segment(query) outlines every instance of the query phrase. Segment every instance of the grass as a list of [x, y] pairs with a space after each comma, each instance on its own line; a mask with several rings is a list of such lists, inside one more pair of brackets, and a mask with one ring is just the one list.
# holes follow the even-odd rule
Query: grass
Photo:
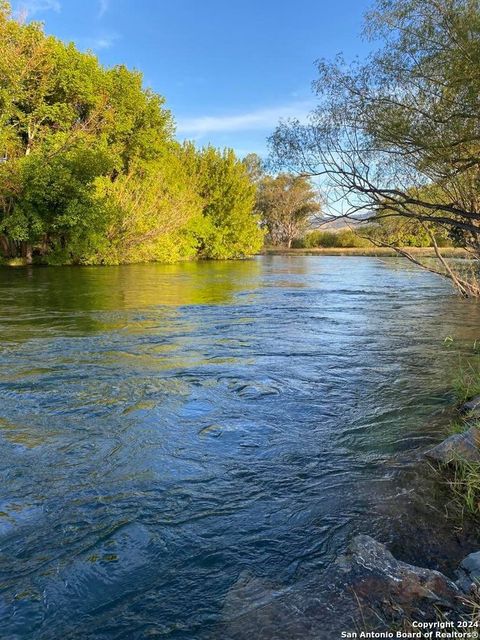
[[477, 395], [480, 395], [480, 357], [477, 357], [473, 360], [468, 360], [465, 364], [461, 364], [453, 380], [453, 386], [458, 402], [463, 403]]
[[[458, 509], [462, 518], [467, 515], [480, 518], [480, 462], [475, 462], [458, 459], [443, 467], [443, 471], [446, 477], [447, 484], [452, 494], [454, 504]], [[460, 364], [453, 379], [452, 383], [459, 406], [473, 397], [480, 394], [480, 354]], [[466, 414], [457, 416], [449, 425], [447, 435], [462, 433], [473, 426], [480, 426], [480, 420]], [[474, 349], [476, 353], [477, 346], [475, 343]]]
[[[294, 248], [266, 247], [263, 252], [269, 255], [325, 255], [360, 256], [383, 257], [398, 257], [398, 255], [394, 250], [383, 247], [347, 247], [343, 248], [339, 247], [323, 248]], [[420, 257], [436, 258], [435, 252], [433, 248], [427, 248], [407, 247], [406, 249], [413, 255]], [[447, 258], [457, 257], [468, 257], [468, 255], [463, 249], [457, 248], [447, 248], [442, 250], [442, 255]]]
[[462, 512], [476, 516], [480, 516], [480, 463], [476, 462], [471, 462], [456, 460], [450, 466], [450, 472], [447, 481], [454, 498], [455, 502]]

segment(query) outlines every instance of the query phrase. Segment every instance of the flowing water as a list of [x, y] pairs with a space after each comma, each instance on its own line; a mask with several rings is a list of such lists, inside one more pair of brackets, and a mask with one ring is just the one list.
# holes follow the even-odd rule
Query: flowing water
[[[245, 575], [280, 589], [302, 589], [315, 576], [316, 589], [322, 589], [321, 576], [354, 532], [372, 533], [406, 558], [448, 570], [463, 550], [449, 523], [442, 525], [443, 496], [438, 497], [419, 452], [441, 439], [453, 398], [449, 384], [461, 352], [468, 352], [478, 335], [480, 307], [459, 299], [445, 282], [400, 260], [351, 257], [271, 257], [238, 262], [79, 268], [0, 269], [0, 593], [1, 637], [11, 639], [226, 638], [225, 623], [243, 603], [235, 594]], [[261, 637], [275, 639], [274, 623]], [[455, 340], [448, 349], [443, 342], [447, 335]]]

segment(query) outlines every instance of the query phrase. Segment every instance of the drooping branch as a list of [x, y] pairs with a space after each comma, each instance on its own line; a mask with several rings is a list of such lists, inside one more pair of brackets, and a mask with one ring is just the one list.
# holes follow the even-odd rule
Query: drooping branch
[[[480, 5], [474, 0], [379, 0], [370, 17], [369, 31], [376, 37], [383, 36], [385, 45], [369, 57], [364, 64], [356, 63], [349, 67], [340, 59], [330, 63], [322, 61], [318, 65], [319, 77], [314, 86], [319, 102], [306, 124], [295, 121], [281, 123], [271, 138], [273, 165], [316, 179], [326, 195], [326, 207], [331, 214], [353, 220], [370, 216], [378, 222], [392, 218], [410, 220], [431, 230], [433, 237], [437, 230], [447, 235], [476, 258], [480, 257], [480, 57]], [[459, 275], [444, 259], [438, 246], [433, 239], [432, 245], [443, 269], [439, 275], [446, 275], [464, 295], [478, 295], [475, 268], [469, 277]], [[399, 247], [400, 253], [410, 260], [413, 256]]]

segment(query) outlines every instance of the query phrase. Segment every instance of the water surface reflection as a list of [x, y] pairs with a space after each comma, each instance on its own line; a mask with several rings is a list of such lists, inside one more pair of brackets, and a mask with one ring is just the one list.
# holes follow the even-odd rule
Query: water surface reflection
[[[423, 470], [412, 454], [436, 440], [447, 419], [442, 410], [452, 401], [448, 378], [459, 356], [478, 336], [479, 306], [459, 300], [445, 283], [398, 260], [349, 257], [270, 257], [244, 262], [86, 268], [0, 269], [0, 469], [3, 489], [0, 516], [3, 632], [7, 638], [212, 638], [229, 615], [235, 586], [247, 574], [281, 589], [322, 589], [321, 575], [352, 533], [364, 530], [396, 545], [400, 535], [415, 541], [410, 547], [404, 539], [404, 554], [420, 555], [429, 566], [449, 566], [425, 536], [419, 536], [439, 504], [430, 487], [425, 501]], [[453, 349], [442, 347], [446, 334], [456, 338]], [[439, 526], [438, 541], [449, 535], [449, 526]]]

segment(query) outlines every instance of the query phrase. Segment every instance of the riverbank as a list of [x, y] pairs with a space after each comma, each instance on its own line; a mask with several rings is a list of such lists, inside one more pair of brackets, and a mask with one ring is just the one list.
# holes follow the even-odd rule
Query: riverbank
[[[328, 248], [319, 247], [315, 248], [290, 248], [266, 247], [256, 255], [302, 256], [311, 256], [315, 255], [324, 256], [348, 256], [371, 257], [399, 257], [399, 254], [392, 249], [383, 247], [372, 247], [364, 248], [353, 247], [345, 248], [334, 247]], [[37, 259], [29, 261], [25, 258], [16, 258], [8, 259], [4, 258], [0, 260], [0, 266], [15, 267], [28, 266], [32, 264], [40, 266], [48, 266], [47, 262]], [[420, 258], [436, 258], [434, 248], [403, 247], [404, 249], [414, 256]], [[442, 255], [446, 258], [468, 258], [468, 254], [463, 248], [442, 248]], [[154, 261], [140, 262], [135, 264], [145, 264], [149, 263], [166, 264], [171, 264], [170, 262]], [[190, 262], [193, 260], [180, 260], [175, 262]], [[72, 266], [70, 263], [61, 266]], [[201, 261], [201, 259], [196, 259], [192, 261]]]
[[[476, 539], [470, 553], [459, 562], [454, 571], [447, 573], [400, 561], [381, 543], [371, 537], [359, 535], [351, 540], [345, 556], [338, 559], [336, 563], [348, 570], [340, 579], [340, 583], [354, 591], [358, 609], [352, 617], [369, 632], [394, 632], [399, 630], [411, 634], [423, 629], [448, 629], [451, 634], [443, 637], [477, 638], [480, 624], [480, 551]], [[456, 393], [458, 400], [446, 438], [422, 455], [431, 462], [440, 482], [448, 487], [444, 511], [453, 524], [452, 531], [456, 537], [467, 528], [474, 529], [480, 514], [480, 403], [478, 370], [471, 368], [467, 373], [463, 370], [457, 384]], [[409, 637], [431, 637], [422, 634]], [[443, 553], [448, 554], [448, 550], [442, 549]]]
[[[321, 247], [315, 248], [303, 248], [299, 249], [293, 248], [275, 248], [271, 247], [265, 248], [261, 253], [265, 255], [295, 255], [302, 256], [315, 255], [338, 256], [390, 257], [398, 257], [399, 254], [394, 250], [386, 247], [372, 247], [363, 248], [337, 248], [339, 247], [326, 248]], [[436, 258], [435, 250], [432, 248], [404, 247], [405, 250], [416, 257], [432, 258]], [[442, 255], [446, 258], [467, 258], [468, 254], [464, 249], [451, 247], [449, 248], [442, 248]]]

